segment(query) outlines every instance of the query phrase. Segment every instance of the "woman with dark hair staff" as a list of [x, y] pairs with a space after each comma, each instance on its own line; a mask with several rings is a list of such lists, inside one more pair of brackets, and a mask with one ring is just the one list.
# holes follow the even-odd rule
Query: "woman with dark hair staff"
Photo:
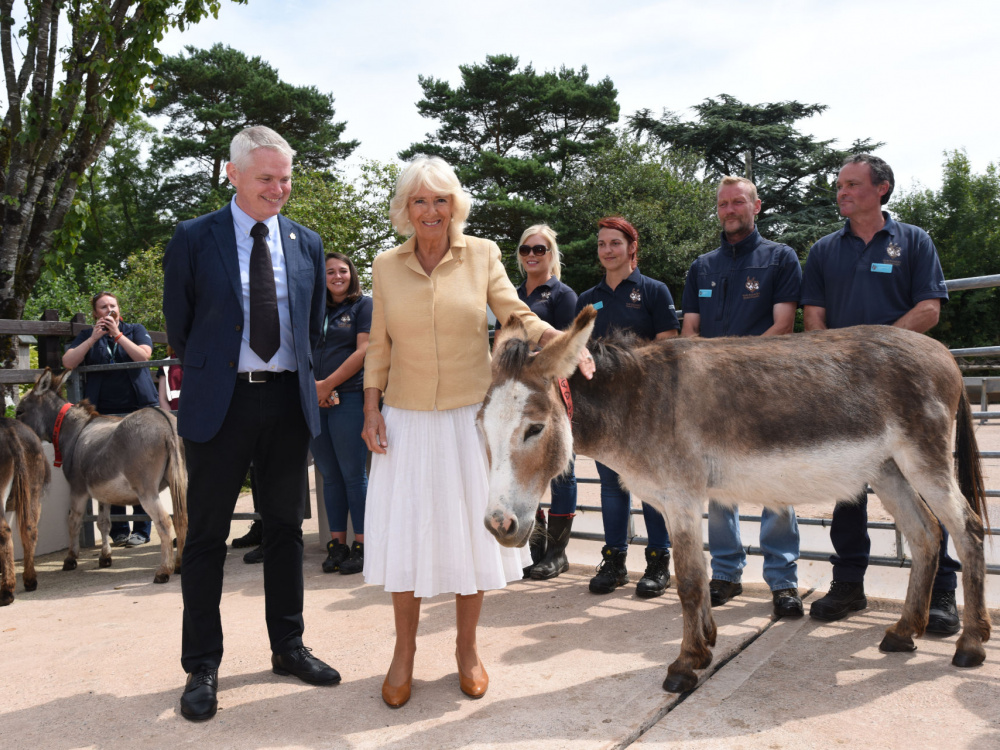
[[[124, 322], [121, 318], [117, 296], [104, 290], [91, 299], [94, 327], [81, 331], [69, 345], [62, 359], [63, 368], [74, 368], [82, 364], [96, 365], [149, 360], [152, 352], [152, 339], [142, 324]], [[127, 414], [149, 406], [159, 406], [158, 392], [148, 368], [142, 368], [102, 372], [92, 372], [87, 375], [84, 395], [101, 414]], [[139, 546], [150, 541], [151, 521], [135, 521], [130, 535], [128, 522], [117, 521], [111, 525], [112, 546]], [[111, 506], [111, 515], [124, 515], [127, 509], [122, 506]], [[145, 514], [142, 506], [136, 503], [133, 507], [133, 514]]]

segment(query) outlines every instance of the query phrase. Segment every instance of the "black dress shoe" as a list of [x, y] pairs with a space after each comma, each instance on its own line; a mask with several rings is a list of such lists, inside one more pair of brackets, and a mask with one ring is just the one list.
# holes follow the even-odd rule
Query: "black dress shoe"
[[926, 632], [941, 635], [954, 635], [960, 631], [960, 622], [957, 609], [955, 590], [947, 591], [933, 590], [932, 595], [929, 614], [929, 619]]
[[802, 600], [796, 588], [788, 588], [786, 589], [776, 590], [772, 592], [773, 607], [774, 614], [776, 618], [787, 617], [802, 617], [804, 613]]
[[718, 579], [712, 579], [709, 584], [711, 603], [712, 607], [720, 606], [725, 604], [733, 598], [741, 594], [743, 590], [741, 582], [734, 582]]
[[317, 658], [311, 655], [311, 649], [301, 646], [292, 651], [281, 654], [272, 654], [272, 671], [279, 675], [293, 675], [307, 683], [315, 685], [335, 685], [341, 681], [341, 676], [337, 671]]
[[847, 616], [850, 612], [863, 610], [868, 606], [862, 582], [851, 582], [833, 581], [827, 594], [820, 599], [812, 602], [810, 612], [812, 618], [828, 621], [837, 621]]
[[185, 689], [180, 700], [181, 712], [184, 717], [191, 721], [203, 721], [213, 718], [217, 711], [217, 690], [218, 686], [217, 669], [204, 669], [188, 674]]

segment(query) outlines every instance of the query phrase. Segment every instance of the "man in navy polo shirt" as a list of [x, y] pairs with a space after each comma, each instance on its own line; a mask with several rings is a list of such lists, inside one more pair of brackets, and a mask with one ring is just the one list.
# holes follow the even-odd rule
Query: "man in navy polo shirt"
[[[754, 225], [761, 208], [755, 185], [745, 178], [728, 176], [722, 179], [717, 190], [717, 214], [722, 227], [721, 247], [697, 258], [688, 273], [682, 301], [683, 325], [681, 336], [763, 336], [787, 334], [793, 330], [802, 274], [797, 256], [791, 248], [762, 238]], [[763, 575], [771, 590], [775, 616], [803, 616], [803, 605], [797, 590], [797, 560], [799, 556], [799, 534], [794, 510], [790, 507], [785, 511], [763, 510], [760, 529], [760, 545], [764, 553]], [[746, 563], [746, 553], [741, 543], [738, 508], [728, 508], [711, 501], [709, 507], [708, 537], [712, 566], [710, 589], [712, 606], [722, 605], [742, 592], [741, 571]]]
[[[894, 186], [894, 175], [888, 164], [878, 157], [862, 153], [849, 158], [840, 171], [837, 183], [837, 200], [841, 215], [848, 218], [843, 229], [821, 238], [810, 250], [804, 273], [802, 299], [806, 331], [866, 324], [891, 325], [923, 333], [937, 325], [942, 300], [948, 299], [944, 277], [934, 244], [923, 229], [894, 221], [881, 207], [887, 203]], [[863, 491], [854, 502], [836, 504], [830, 534], [836, 552], [831, 558], [834, 579], [828, 594], [811, 605], [810, 616], [824, 620], [838, 620], [867, 606], [863, 585], [871, 545], [867, 530], [867, 495]], [[960, 630], [955, 597], [959, 564], [947, 554], [947, 534], [943, 533], [927, 631], [952, 635]]]

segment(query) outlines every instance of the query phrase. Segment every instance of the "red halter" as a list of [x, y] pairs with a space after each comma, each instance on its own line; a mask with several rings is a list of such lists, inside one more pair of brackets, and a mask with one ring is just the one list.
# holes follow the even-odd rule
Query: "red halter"
[[59, 436], [64, 418], [68, 412], [74, 405], [67, 402], [61, 408], [58, 414], [53, 428], [52, 441], [54, 449], [54, 467], [60, 467], [62, 464], [62, 458], [59, 443]]
[[566, 378], [558, 378], [557, 381], [560, 393], [565, 404], [569, 421], [572, 422], [573, 412], [573, 404], [572, 397], [568, 381]]

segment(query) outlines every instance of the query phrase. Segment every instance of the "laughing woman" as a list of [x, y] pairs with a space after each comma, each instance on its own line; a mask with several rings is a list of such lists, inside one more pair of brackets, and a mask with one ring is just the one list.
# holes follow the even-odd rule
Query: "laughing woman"
[[[313, 354], [321, 421], [321, 434], [311, 441], [311, 450], [323, 480], [323, 493], [331, 537], [327, 544], [328, 556], [322, 563], [323, 572], [330, 573], [352, 574], [362, 572], [364, 557], [364, 522], [367, 486], [366, 464], [367, 448], [360, 435], [363, 425], [363, 366], [368, 346], [372, 312], [372, 299], [362, 294], [357, 271], [349, 256], [332, 251], [326, 255], [327, 306], [320, 340]], [[350, 548], [346, 544], [348, 510], [356, 539]]]
[[421, 598], [454, 593], [456, 602], [456, 657], [461, 691], [478, 699], [487, 691], [488, 677], [477, 651], [476, 634], [485, 590], [497, 589], [522, 576], [522, 550], [501, 548], [482, 523], [488, 498], [487, 457], [474, 419], [490, 382], [487, 306], [502, 320], [519, 319], [531, 339], [543, 344], [558, 334], [521, 303], [506, 274], [496, 243], [462, 234], [471, 203], [450, 166], [438, 157], [418, 157], [401, 172], [390, 206], [390, 216], [397, 231], [410, 237], [404, 244], [378, 256], [373, 265], [373, 319], [364, 380], [364, 438], [373, 455], [367, 502], [365, 580], [391, 591], [396, 629], [394, 655], [382, 688], [382, 699], [392, 707], [402, 706], [410, 697]]

